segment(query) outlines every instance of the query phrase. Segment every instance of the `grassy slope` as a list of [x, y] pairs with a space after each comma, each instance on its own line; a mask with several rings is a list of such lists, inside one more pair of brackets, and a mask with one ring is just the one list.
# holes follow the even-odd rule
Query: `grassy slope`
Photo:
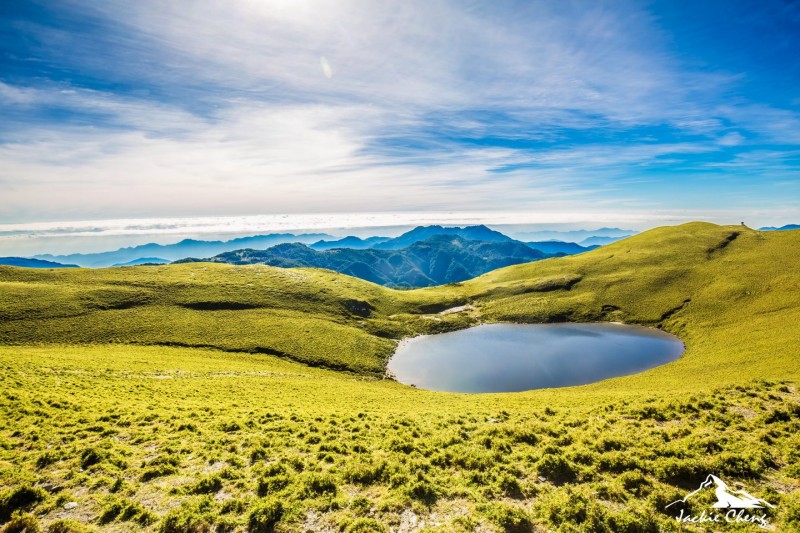
[[[658, 326], [681, 337], [687, 345], [687, 353], [677, 362], [636, 377], [615, 380], [593, 389], [605, 389], [616, 383], [635, 390], [704, 390], [708, 385], [740, 383], [753, 377], [797, 380], [800, 375], [798, 360], [800, 339], [800, 275], [800, 232], [764, 233], [741, 227], [722, 227], [704, 223], [694, 223], [675, 227], [664, 227], [609, 245], [590, 253], [499, 270], [476, 279], [465, 285], [470, 294], [480, 300], [482, 294], [492, 293], [480, 312], [493, 320], [533, 322], [550, 320], [554, 316], [577, 320], [614, 320]], [[570, 291], [507, 295], [564, 275], [582, 278]]]
[[[110, 342], [210, 347], [233, 351], [248, 351], [280, 354], [306, 363], [380, 375], [386, 359], [394, 349], [394, 342], [385, 337], [413, 333], [413, 319], [394, 324], [384, 318], [398, 312], [418, 312], [427, 305], [445, 306], [456, 297], [451, 291], [441, 290], [423, 295], [399, 292], [328, 271], [309, 269], [282, 269], [257, 265], [244, 267], [210, 264], [187, 264], [156, 267], [128, 267], [121, 269], [35, 271], [0, 267], [0, 342], [11, 343], [57, 342], [64, 343], [99, 343]], [[375, 308], [375, 318], [367, 322], [353, 309], [353, 302], [368, 302]]]
[[[279, 528], [295, 531], [305, 521], [318, 530], [321, 523], [370, 532], [377, 522], [397, 525], [406, 507], [444, 531], [485, 527], [507, 530], [546, 527], [568, 531], [672, 531], [677, 525], [661, 512], [664, 503], [714, 471], [779, 504], [771, 519], [786, 530], [800, 524], [798, 454], [798, 345], [800, 232], [760, 233], [743, 228], [696, 223], [652, 231], [582, 255], [505, 268], [457, 286], [399, 292], [323, 271], [204, 264], [88, 271], [0, 270], [0, 349], [0, 485], [11, 487], [0, 498], [0, 522], [20, 488], [41, 486], [27, 498], [44, 525], [64, 515], [110, 529], [157, 528], [179, 530], [190, 522], [245, 528], [252, 509], [284, 507]], [[562, 320], [621, 320], [665, 327], [684, 338], [688, 353], [679, 361], [645, 373], [582, 387], [507, 395], [462, 395], [425, 392], [374, 379], [399, 336], [466, 326], [479, 320], [547, 321]], [[300, 365], [273, 357], [191, 349], [90, 344], [109, 340], [140, 344], [175, 344], [278, 353], [295, 360], [354, 372], [342, 373]], [[470, 300], [478, 310], [443, 317], [426, 314]], [[349, 300], [367, 301], [375, 308], [368, 319], [347, 310]], [[79, 509], [65, 512], [56, 506], [74, 498]], [[268, 523], [266, 510], [256, 515], [254, 525]]]

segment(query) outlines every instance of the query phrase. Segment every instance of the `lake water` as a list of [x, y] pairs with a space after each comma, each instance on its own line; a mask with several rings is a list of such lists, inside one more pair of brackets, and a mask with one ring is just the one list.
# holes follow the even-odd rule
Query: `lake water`
[[613, 377], [637, 373], [678, 359], [684, 351], [684, 345], [678, 338], [659, 330], [638, 326], [606, 323], [564, 324], [490, 324], [442, 334], [417, 337], [403, 341], [388, 364], [388, 368], [401, 383], [431, 390], [458, 392], [510, 392], [587, 384]]

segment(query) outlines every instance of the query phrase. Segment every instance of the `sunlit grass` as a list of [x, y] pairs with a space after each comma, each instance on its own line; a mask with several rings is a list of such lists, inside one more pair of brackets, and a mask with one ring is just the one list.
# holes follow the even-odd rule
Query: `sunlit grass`
[[[796, 232], [757, 233], [746, 228], [694, 224], [655, 230], [583, 255], [505, 268], [462, 284], [415, 291], [395, 291], [329, 272], [201, 264], [97, 270], [0, 270], [0, 440], [0, 521], [72, 532], [82, 527], [118, 530], [319, 530], [380, 531], [414, 523], [433, 531], [679, 531], [663, 507], [714, 472], [777, 505], [770, 518], [780, 532], [800, 527], [800, 439], [800, 396], [796, 390], [800, 336], [800, 235]], [[466, 395], [421, 391], [382, 379], [382, 368], [400, 336], [465, 327], [480, 321], [547, 322], [557, 320], [615, 320], [663, 327], [684, 339], [688, 350], [680, 360], [644, 373], [587, 386], [514, 394]], [[446, 316], [436, 312], [468, 301], [477, 309]], [[749, 530], [743, 526], [726, 526], [726, 531]]]

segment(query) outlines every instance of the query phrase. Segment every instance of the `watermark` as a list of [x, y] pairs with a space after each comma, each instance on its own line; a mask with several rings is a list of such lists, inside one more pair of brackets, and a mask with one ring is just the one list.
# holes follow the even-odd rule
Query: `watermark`
[[[776, 507], [763, 499], [755, 497], [743, 490], [733, 490], [719, 477], [709, 474], [696, 490], [688, 494], [683, 498], [668, 504], [665, 508], [677, 513], [674, 517], [678, 522], [700, 524], [751, 523], [766, 529], [769, 525], [766, 512], [760, 510]], [[710, 509], [704, 509], [698, 514], [694, 514], [688, 510], [689, 499], [711, 498], [710, 493], [712, 489], [716, 502], [710, 505]]]

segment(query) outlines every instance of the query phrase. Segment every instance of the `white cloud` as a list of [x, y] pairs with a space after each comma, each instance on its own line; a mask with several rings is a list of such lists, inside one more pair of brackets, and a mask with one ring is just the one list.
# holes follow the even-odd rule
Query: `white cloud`
[[[655, 209], [669, 199], [641, 197], [636, 188], [646, 182], [635, 169], [668, 164], [669, 158], [741, 144], [750, 138], [730, 128], [794, 141], [799, 130], [795, 114], [770, 108], [733, 106], [708, 108], [705, 103], [732, 82], [732, 76], [687, 71], [671, 53], [657, 23], [637, 4], [624, 2], [613, 6], [535, 2], [514, 4], [515, 13], [491, 4], [412, 1], [389, 4], [364, 0], [198, 0], [190, 4], [150, 0], [132, 1], [64, 1], [64, 16], [91, 17], [101, 34], [97, 39], [43, 27], [34, 30], [44, 46], [94, 76], [135, 84], [141, 92], [118, 93], [51, 83], [24, 87], [0, 82], [0, 103], [19, 118], [2, 130], [11, 141], [0, 145], [1, 220], [129, 216], [423, 210], [571, 210], [588, 205], [646, 206]], [[544, 148], [494, 147], [459, 142], [457, 138], [496, 135], [508, 139], [553, 141], [569, 129], [620, 131], [637, 125], [669, 127], [707, 139], [699, 142], [605, 142]], [[83, 123], [24, 120], [43, 108], [88, 117]]]
[[[676, 113], [690, 90], [720, 82], [697, 75], [690, 81], [682, 76], [677, 62], [665, 49], [661, 32], [650, 16], [633, 2], [607, 7], [533, 2], [504, 7], [448, 1], [431, 3], [418, 0], [390, 4], [365, 0], [305, 0], [289, 2], [270, 0], [197, 0], [190, 10], [183, 4], [144, 0], [137, 2], [71, 2], [73, 10], [102, 17], [117, 34], [113, 43], [136, 52], [116, 68], [155, 83], [203, 83], [213, 90], [235, 90], [272, 99], [294, 100], [339, 99], [405, 108], [517, 108], [550, 116], [552, 112], [581, 110], [619, 120], [635, 122], [662, 116], [665, 110]], [[147, 45], [157, 50], [165, 69], [153, 69]], [[336, 75], [329, 78], [320, 67], [322, 56]]]
[[746, 141], [745, 137], [738, 132], [734, 131], [726, 134], [717, 141], [718, 144], [722, 146], [737, 146], [742, 144]]
[[[25, 213], [13, 211], [20, 206], [37, 217], [67, 212], [71, 214], [132, 213], [141, 216], [158, 211], [176, 214], [386, 210], [415, 209], [479, 208], [495, 205], [515, 205], [530, 198], [555, 198], [563, 194], [565, 183], [538, 186], [511, 174], [488, 178], [487, 168], [513, 159], [513, 152], [493, 149], [471, 150], [435, 162], [413, 165], [393, 165], [391, 161], [360, 153], [370, 132], [358, 129], [370, 120], [369, 112], [358, 108], [332, 109], [278, 108], [240, 110], [204, 130], [177, 138], [151, 137], [132, 130], [99, 136], [69, 129], [59, 133], [51, 132], [41, 141], [0, 146], [0, 157], [4, 162], [0, 175], [5, 200], [0, 207], [0, 217], [10, 220]], [[27, 178], [22, 183], [15, 177], [23, 175]]]
[[800, 145], [800, 113], [792, 110], [779, 108], [764, 104], [744, 104], [735, 106], [720, 106], [719, 110], [720, 114], [729, 118], [733, 123], [759, 135], [767, 142], [785, 145]]

